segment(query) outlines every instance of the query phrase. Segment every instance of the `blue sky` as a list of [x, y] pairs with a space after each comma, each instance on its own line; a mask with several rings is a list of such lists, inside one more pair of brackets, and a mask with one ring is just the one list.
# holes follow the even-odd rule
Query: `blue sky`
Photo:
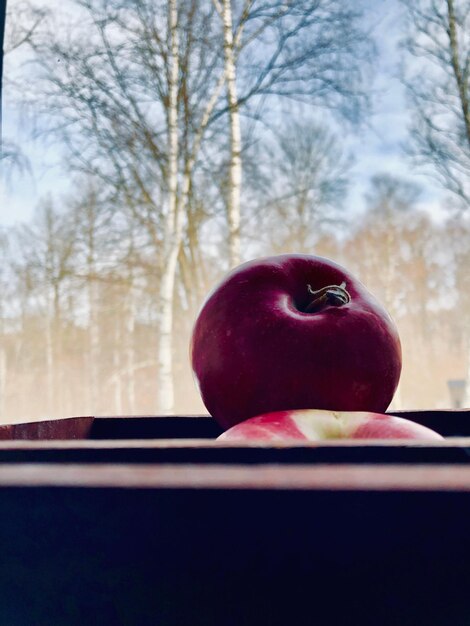
[[[354, 211], [360, 211], [364, 204], [363, 198], [372, 174], [384, 172], [402, 176], [419, 183], [423, 186], [422, 206], [438, 217], [445, 194], [427, 177], [421, 176], [412, 170], [402, 148], [407, 136], [408, 117], [404, 90], [397, 76], [397, 66], [399, 59], [398, 43], [401, 32], [401, 6], [397, 0], [390, 0], [379, 2], [368, 0], [367, 4], [370, 21], [373, 26], [379, 53], [376, 65], [375, 96], [375, 112], [369, 120], [369, 124], [347, 141], [356, 158], [356, 164], [351, 173], [352, 181], [350, 195], [346, 204]], [[6, 91], [4, 101], [4, 136], [22, 145], [32, 165], [32, 175], [14, 178], [7, 184], [0, 182], [0, 223], [3, 227], [30, 219], [40, 198], [49, 193], [60, 195], [68, 190], [69, 178], [60, 168], [60, 154], [56, 149], [30, 140], [24, 122], [11, 106]]]
[[359, 208], [363, 206], [363, 197], [371, 175], [384, 172], [402, 177], [421, 185], [423, 189], [421, 205], [437, 218], [441, 216], [445, 193], [430, 177], [420, 174], [414, 170], [404, 152], [404, 145], [407, 140], [410, 117], [406, 104], [405, 89], [399, 78], [398, 66], [400, 61], [399, 43], [403, 33], [403, 8], [399, 0], [389, 0], [378, 2], [371, 0], [367, 4], [371, 22], [374, 26], [374, 35], [378, 51], [374, 89], [377, 94], [375, 98], [375, 111], [369, 122], [369, 127], [359, 134], [351, 144], [356, 155], [357, 164], [353, 173], [354, 181], [350, 202]]

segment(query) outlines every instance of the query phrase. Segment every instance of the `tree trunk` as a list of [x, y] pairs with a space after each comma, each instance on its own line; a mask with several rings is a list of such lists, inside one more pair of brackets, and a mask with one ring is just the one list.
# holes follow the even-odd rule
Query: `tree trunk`
[[174, 393], [172, 363], [173, 306], [175, 278], [179, 246], [174, 245], [170, 253], [166, 258], [166, 265], [162, 274], [159, 295], [159, 340], [158, 363], [158, 407], [159, 413], [164, 414], [171, 413], [174, 409]]
[[126, 388], [127, 412], [131, 415], [135, 413], [136, 408], [135, 399], [136, 401], [135, 390], [135, 366], [136, 362], [135, 351], [135, 308], [134, 291], [132, 270], [129, 279], [129, 288], [126, 295], [125, 328], [126, 336]]
[[[453, 0], [447, 0], [448, 16], [449, 25], [448, 32], [450, 47], [452, 68], [456, 82], [460, 100], [460, 105], [464, 125], [467, 144], [470, 148], [470, 111], [468, 73], [468, 66], [462, 70], [461, 64], [459, 44], [457, 36], [457, 18], [455, 12], [454, 4]], [[468, 58], [465, 63], [469, 63]]]
[[230, 266], [234, 267], [240, 263], [240, 199], [242, 179], [241, 144], [241, 132], [236, 80], [236, 70], [233, 33], [231, 0], [222, 0], [222, 10], [224, 37], [224, 54], [225, 76], [229, 109], [230, 141], [229, 184], [227, 194], [227, 213], [229, 232], [229, 258]]
[[55, 367], [54, 358], [53, 332], [52, 323], [51, 307], [48, 308], [46, 319], [45, 339], [46, 343], [46, 383], [47, 389], [46, 388], [47, 413], [54, 413], [54, 393], [55, 381], [54, 371]]
[[466, 373], [465, 392], [463, 408], [470, 408], [470, 335], [466, 343], [467, 343], [467, 354]]
[[99, 366], [100, 344], [100, 337], [98, 317], [98, 309], [97, 286], [96, 282], [92, 277], [94, 268], [89, 266], [89, 276], [87, 280], [88, 301], [89, 309], [89, 326], [88, 331], [89, 335], [88, 360], [88, 375], [89, 411], [93, 414], [98, 413], [99, 392]]
[[[460, 99], [460, 104], [465, 131], [467, 145], [470, 147], [470, 109], [468, 79], [468, 65], [463, 72], [460, 65], [459, 44], [457, 37], [456, 19], [454, 4], [453, 0], [447, 0], [448, 16], [449, 23], [448, 34], [450, 43], [451, 59], [452, 67]], [[467, 364], [466, 379], [465, 398], [464, 400], [465, 406], [470, 407], [470, 341], [469, 339], [467, 350]]]
[[63, 357], [63, 342], [62, 315], [60, 295], [60, 285], [58, 281], [54, 281], [53, 289], [54, 293], [53, 304], [52, 344], [53, 346], [53, 399], [56, 415], [62, 415], [66, 413], [66, 386], [64, 382], [64, 368], [58, 365]]
[[122, 383], [121, 348], [122, 342], [121, 321], [120, 317], [117, 313], [113, 320], [114, 324], [114, 344], [112, 350], [112, 354], [113, 372], [112, 381], [114, 389], [114, 411], [116, 415], [122, 415], [123, 411], [122, 398]]
[[[169, 0], [169, 13], [170, 53], [168, 61], [169, 70], [168, 81], [168, 174], [169, 209], [166, 221], [164, 263], [159, 292], [159, 310], [160, 336], [158, 358], [158, 405], [160, 413], [171, 413], [174, 408], [174, 393], [172, 375], [172, 340], [175, 279], [179, 252], [182, 240], [183, 228], [183, 218], [187, 207], [191, 186], [191, 173], [199, 150], [203, 135], [224, 83], [222, 75], [211, 97], [208, 101], [198, 127], [190, 153], [186, 155], [181, 193], [178, 198], [178, 162], [179, 158], [178, 141], [178, 86], [179, 64], [178, 16], [176, 0]], [[237, 220], [236, 225], [237, 236], [239, 228]], [[236, 89], [234, 95], [236, 103]]]
[[159, 340], [157, 381], [158, 385], [158, 409], [160, 413], [172, 413], [174, 405], [174, 395], [172, 369], [172, 342], [174, 285], [178, 253], [181, 240], [181, 213], [178, 206], [178, 85], [179, 63], [178, 19], [177, 0], [169, 0], [168, 11], [168, 23], [170, 42], [168, 86], [168, 183], [169, 207], [166, 223], [164, 264], [159, 293]]
[[5, 413], [6, 405], [7, 373], [7, 354], [5, 349], [1, 347], [0, 352], [0, 419], [6, 417]]

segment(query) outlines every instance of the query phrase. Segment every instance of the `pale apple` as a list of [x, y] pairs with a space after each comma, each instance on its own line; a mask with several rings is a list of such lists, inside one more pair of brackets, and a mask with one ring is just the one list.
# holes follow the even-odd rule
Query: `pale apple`
[[247, 420], [234, 426], [217, 438], [222, 441], [271, 441], [275, 442], [295, 440], [319, 441], [333, 439], [388, 439], [443, 440], [442, 436], [429, 428], [406, 419], [390, 415], [368, 412], [342, 412], [319, 410], [293, 410], [268, 413]]

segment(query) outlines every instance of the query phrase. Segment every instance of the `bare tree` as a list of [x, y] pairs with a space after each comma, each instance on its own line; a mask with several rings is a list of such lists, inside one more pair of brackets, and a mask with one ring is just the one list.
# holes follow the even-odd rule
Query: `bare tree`
[[45, 8], [34, 7], [28, 0], [19, 0], [14, 3], [8, 3], [5, 19], [5, 40], [3, 45], [4, 24], [0, 23], [0, 49], [3, 49], [3, 56], [0, 51], [0, 156], [1, 172], [4, 176], [9, 177], [16, 172], [20, 174], [30, 171], [30, 163], [18, 144], [2, 136], [2, 86], [8, 91], [14, 88], [15, 82], [12, 69], [8, 61], [29, 47], [46, 17], [48, 12]]
[[169, 209], [166, 217], [164, 241], [164, 266], [162, 274], [159, 298], [160, 302], [160, 328], [158, 362], [158, 378], [157, 382], [160, 401], [160, 411], [169, 412], [173, 409], [174, 401], [172, 371], [172, 347], [173, 301], [174, 287], [179, 250], [182, 238], [182, 210], [178, 203], [178, 160], [179, 156], [178, 117], [179, 57], [178, 9], [176, 0], [169, 0], [168, 7], [168, 31], [169, 35], [168, 74], [167, 150], [168, 156], [168, 179]]
[[334, 0], [302, 0], [295, 2], [252, 0], [213, 0], [222, 19], [227, 97], [227, 108], [219, 111], [220, 116], [225, 110], [229, 112], [230, 151], [226, 197], [229, 232], [230, 265], [239, 262], [240, 238], [240, 193], [242, 177], [242, 137], [240, 117], [242, 112], [254, 118], [262, 116], [263, 102], [268, 98], [287, 98], [332, 111], [356, 121], [367, 99], [362, 85], [370, 49], [368, 38], [361, 25], [362, 13]]
[[260, 145], [256, 154], [259, 163], [251, 183], [251, 194], [256, 197], [256, 207], [252, 207], [251, 220], [257, 223], [251, 229], [258, 239], [267, 243], [270, 252], [294, 251], [305, 252], [313, 250], [322, 233], [322, 228], [336, 224], [341, 220], [340, 210], [348, 185], [348, 171], [353, 161], [345, 152], [338, 137], [325, 126], [314, 122], [294, 120], [287, 123], [274, 135], [273, 140]]
[[428, 167], [445, 188], [450, 190], [467, 209], [470, 205], [470, 40], [468, 36], [470, 29], [470, 3], [466, 0], [403, 0], [408, 20], [408, 36], [404, 42], [406, 50], [410, 53], [404, 77], [413, 113], [413, 123], [410, 150], [419, 165]]
[[62, 371], [57, 365], [62, 343], [62, 334], [64, 323], [63, 308], [68, 282], [72, 273], [71, 266], [75, 244], [73, 225], [65, 215], [61, 215], [54, 205], [51, 199], [46, 199], [38, 207], [33, 224], [19, 226], [14, 235], [14, 244], [16, 248], [16, 272], [24, 276], [28, 284], [30, 305], [34, 297], [34, 307], [42, 312], [42, 323], [43, 355], [46, 372], [47, 410], [51, 412], [60, 412], [65, 391], [61, 383]]
[[7, 307], [8, 299], [12, 297], [11, 282], [11, 274], [9, 270], [9, 243], [7, 234], [0, 231], [0, 415], [4, 414], [6, 404], [8, 359], [6, 347], [6, 321], [8, 316]]
[[377, 174], [371, 178], [369, 191], [366, 195], [368, 210], [364, 224], [365, 233], [372, 239], [367, 246], [367, 254], [369, 278], [369, 282], [376, 285], [387, 309], [393, 315], [398, 317], [403, 303], [403, 289], [405, 285], [400, 286], [402, 269], [403, 249], [403, 234], [412, 211], [422, 192], [419, 186], [397, 177], [387, 174]]
[[[238, 265], [240, 261], [240, 200], [242, 180], [242, 168], [241, 153], [242, 147], [240, 117], [236, 78], [236, 66], [237, 46], [244, 24], [239, 25], [236, 35], [234, 37], [233, 28], [232, 0], [214, 0], [215, 5], [222, 19], [223, 25], [223, 42], [225, 73], [229, 119], [230, 147], [229, 180], [227, 198], [227, 215], [229, 231], [229, 262], [232, 267]], [[245, 1], [244, 15], [248, 13], [252, 0]]]
[[[216, 5], [227, 18], [221, 21], [212, 0], [123, 2], [119, 0], [71, 0], [72, 13], [51, 17], [31, 43], [40, 76], [34, 98], [36, 110], [42, 114], [36, 128], [55, 137], [65, 149], [67, 170], [83, 172], [99, 183], [102, 198], [120, 219], [137, 226], [143, 246], [152, 251], [151, 261], [158, 298], [156, 351], [159, 411], [171, 411], [174, 403], [171, 350], [177, 281], [184, 279], [189, 287], [201, 264], [192, 262], [200, 257], [201, 226], [214, 212], [207, 199], [201, 200], [206, 187], [214, 188], [212, 162], [222, 170], [224, 160], [230, 174], [225, 197], [234, 209], [229, 211], [230, 251], [235, 260], [239, 249], [239, 191], [241, 183], [241, 113], [258, 118], [264, 98], [289, 97], [337, 111], [354, 119], [365, 99], [360, 89], [367, 46], [358, 13], [330, 0], [295, 2], [227, 2]], [[224, 158], [227, 134], [227, 119], [229, 124], [229, 159]], [[223, 97], [224, 84], [227, 88], [227, 98]]]
[[99, 322], [101, 304], [99, 291], [102, 282], [105, 278], [103, 268], [107, 257], [112, 257], [110, 249], [116, 246], [116, 235], [113, 226], [113, 214], [109, 206], [104, 202], [96, 181], [82, 178], [75, 182], [72, 192], [63, 200], [71, 222], [74, 226], [74, 253], [70, 270], [74, 282], [73, 289], [75, 294], [83, 293], [84, 306], [87, 316], [87, 345], [84, 351], [87, 376], [87, 409], [94, 413], [98, 411], [102, 378], [100, 359], [102, 335]]
[[470, 406], [470, 327], [468, 323], [468, 317], [470, 310], [470, 227], [469, 214], [456, 216], [447, 223], [443, 238], [449, 252], [448, 264], [452, 269], [453, 284], [448, 286], [449, 300], [453, 301], [455, 314], [453, 321], [454, 332], [458, 337], [457, 344], [461, 353], [466, 356], [464, 367], [464, 376], [466, 380], [466, 405]]
[[[443, 291], [441, 276], [443, 263], [439, 250], [439, 234], [428, 214], [416, 207], [422, 192], [420, 188], [404, 179], [386, 174], [380, 174], [371, 178], [369, 191], [366, 196], [367, 212], [358, 222], [351, 235], [346, 238], [343, 250], [343, 262], [350, 267], [381, 302], [397, 323], [403, 346], [404, 384], [409, 385], [414, 366], [418, 370], [425, 361], [428, 365], [439, 347], [437, 339], [442, 335], [441, 331], [433, 332], [434, 311], [439, 311], [443, 304], [439, 299]], [[424, 389], [432, 387], [432, 378], [437, 381], [436, 375], [429, 366], [415, 375]], [[404, 407], [406, 394], [401, 382], [394, 401], [395, 408]]]
[[170, 411], [174, 403], [171, 354], [173, 302], [178, 261], [186, 227], [192, 215], [189, 210], [195, 170], [198, 166], [201, 146], [213, 116], [223, 85], [223, 74], [217, 53], [206, 30], [212, 15], [199, 0], [179, 5], [176, 1], [122, 3], [117, 0], [85, 0], [74, 3], [82, 13], [71, 25], [72, 29], [64, 38], [54, 28], [34, 47], [42, 73], [46, 107], [44, 120], [50, 122], [50, 128], [67, 146], [70, 166], [100, 180], [108, 191], [108, 201], [143, 228], [154, 251], [154, 264], [159, 276], [158, 402], [161, 413]]

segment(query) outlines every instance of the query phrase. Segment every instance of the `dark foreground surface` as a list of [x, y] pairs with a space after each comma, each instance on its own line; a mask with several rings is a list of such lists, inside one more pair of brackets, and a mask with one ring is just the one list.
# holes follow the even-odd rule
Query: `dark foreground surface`
[[451, 436], [462, 437], [431, 446], [375, 443], [268, 448], [221, 447], [213, 442], [218, 428], [207, 418], [78, 418], [74, 421], [4, 427], [0, 451], [0, 626], [148, 626], [295, 626], [299, 625], [462, 626], [470, 625], [470, 453], [469, 412], [433, 413], [421, 416], [424, 422], [434, 421]]
[[469, 624], [470, 492], [385, 490], [249, 489], [130, 487], [43, 487], [6, 486], [1, 489], [0, 544], [0, 624], [7, 626], [143, 625], [192, 626], [318, 624], [346, 624], [462, 626]]

